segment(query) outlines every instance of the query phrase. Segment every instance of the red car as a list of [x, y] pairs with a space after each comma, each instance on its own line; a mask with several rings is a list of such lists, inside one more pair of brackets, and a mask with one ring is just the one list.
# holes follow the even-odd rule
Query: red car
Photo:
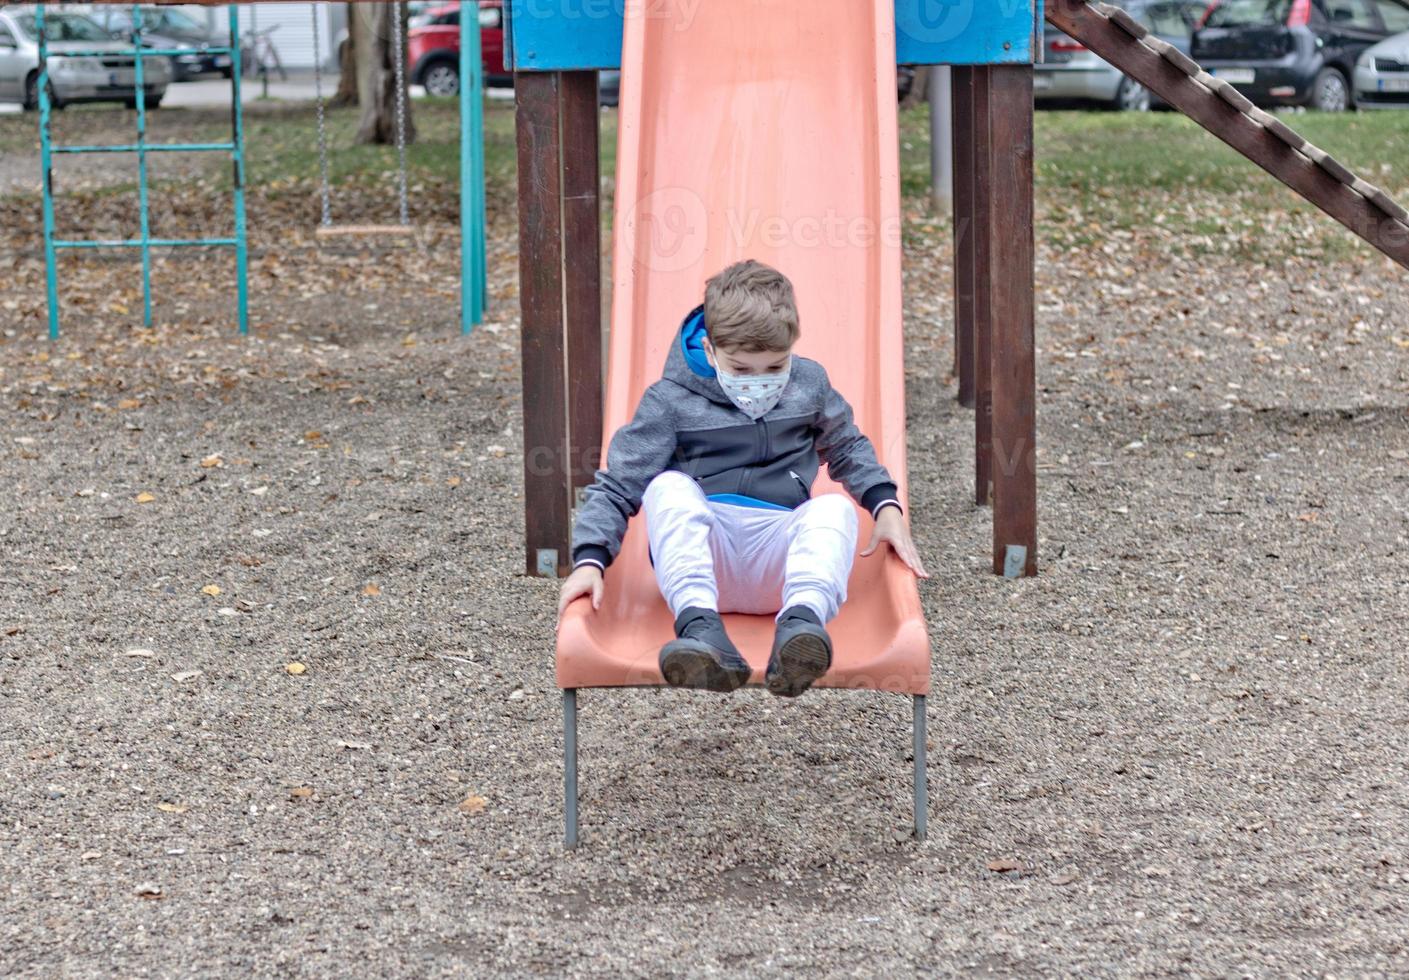
[[[456, 95], [459, 91], [459, 32], [460, 4], [454, 3], [429, 9], [426, 20], [408, 30], [408, 59], [411, 66], [410, 82], [423, 86], [428, 94], [439, 96]], [[503, 0], [478, 0], [482, 67], [485, 85], [512, 86], [512, 75], [504, 69], [504, 43]]]

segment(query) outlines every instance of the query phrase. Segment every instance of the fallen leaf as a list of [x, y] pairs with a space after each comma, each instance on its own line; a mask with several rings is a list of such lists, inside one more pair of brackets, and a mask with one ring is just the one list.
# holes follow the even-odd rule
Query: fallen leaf
[[457, 806], [460, 812], [471, 815], [479, 814], [485, 810], [488, 802], [485, 797], [471, 793]]
[[89, 850], [80, 855], [80, 860], [85, 861], [95, 860], [101, 856], [101, 852]]
[[368, 583], [362, 591], [362, 594], [369, 596], [377, 596], [381, 594], [380, 588], [374, 583]]
[[269, 487], [265, 485], [253, 489], [249, 491], [252, 495], [261, 496], [267, 493]]
[[990, 860], [987, 864], [988, 870], [999, 873], [1006, 872], [1018, 871], [1022, 869], [1021, 863], [1014, 859], [1006, 858]]
[[314, 791], [311, 787], [303, 786], [291, 788], [290, 793], [291, 798], [298, 799], [305, 799], [309, 798], [313, 795]]
[[209, 468], [218, 467], [223, 465], [223, 459], [219, 452], [200, 459], [200, 466], [204, 468]]
[[286, 664], [284, 669], [288, 674], [296, 676], [304, 674], [307, 668], [302, 662], [291, 662]]
[[461, 477], [457, 476], [451, 476], [446, 481], [446, 485], [452, 488], [460, 486], [462, 481]]
[[204, 594], [214, 597], [220, 595], [222, 591], [218, 585], [214, 584], [210, 584], [203, 587], [200, 591]]
[[142, 403], [137, 399], [128, 398], [130, 399], [123, 399], [118, 402], [118, 408], [121, 410], [130, 410], [140, 408]]
[[342, 748], [350, 750], [366, 750], [372, 747], [370, 743], [339, 740], [336, 744]]
[[143, 491], [134, 498], [136, 503], [141, 504], [147, 504], [152, 502], [156, 499], [155, 495], [149, 492]]
[[145, 900], [159, 901], [164, 898], [162, 888], [158, 885], [151, 883], [147, 883], [138, 886], [135, 892], [136, 896]]
[[160, 802], [156, 804], [156, 808], [160, 811], [168, 813], [183, 813], [187, 811], [187, 807], [183, 805], [175, 804], [167, 802]]
[[307, 441], [312, 442], [322, 439], [323, 434], [317, 430], [310, 430], [305, 433], [304, 438]]
[[1064, 886], [1072, 884], [1079, 879], [1079, 875], [1075, 872], [1066, 872], [1052, 879], [1052, 884], [1059, 886]]
[[143, 648], [135, 648], [124, 651], [123, 656], [148, 658], [156, 656], [152, 650]]

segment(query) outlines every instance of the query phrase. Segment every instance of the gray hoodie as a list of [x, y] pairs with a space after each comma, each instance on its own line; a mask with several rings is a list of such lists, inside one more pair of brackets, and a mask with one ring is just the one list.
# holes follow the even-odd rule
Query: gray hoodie
[[742, 505], [792, 509], [806, 501], [821, 462], [827, 463], [830, 476], [874, 516], [883, 505], [898, 506], [896, 484], [877, 459], [871, 441], [855, 426], [850, 405], [832, 388], [825, 369], [815, 360], [793, 355], [789, 380], [777, 404], [756, 421], [737, 408], [722, 390], [700, 344], [705, 335], [702, 306], [688, 314], [667, 357], [663, 377], [644, 390], [632, 421], [616, 431], [609, 444], [606, 467], [597, 471], [573, 526], [572, 555], [575, 566], [588, 561], [605, 569], [617, 555], [630, 517], [638, 512], [648, 482], [665, 470], [678, 470], [696, 479], [708, 497]]

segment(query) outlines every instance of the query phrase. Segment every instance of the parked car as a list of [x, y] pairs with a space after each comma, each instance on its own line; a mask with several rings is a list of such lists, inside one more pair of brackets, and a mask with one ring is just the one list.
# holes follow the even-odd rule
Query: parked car
[[[229, 46], [228, 31], [214, 31], [179, 10], [163, 7], [145, 5], [141, 7], [144, 43], [157, 48], [195, 48], [201, 53], [172, 57], [174, 81], [182, 81], [209, 73], [217, 73], [229, 79], [233, 68], [229, 54], [204, 54], [207, 48]], [[133, 28], [132, 7], [95, 7], [91, 17], [116, 38], [130, 41]]]
[[[455, 3], [433, 8], [426, 13], [424, 22], [410, 29], [408, 37], [408, 56], [411, 83], [422, 85], [429, 95], [445, 96], [458, 94], [460, 84], [459, 63], [459, 39], [460, 5]], [[504, 30], [502, 0], [481, 0], [478, 13], [480, 27], [481, 61], [485, 85], [512, 86], [512, 75], [504, 70]]]
[[1341, 111], [1354, 107], [1351, 78], [1358, 59], [1372, 44], [1409, 27], [1409, 0], [1215, 0], [1192, 39], [1191, 56], [1212, 74], [1228, 81], [1253, 102], [1262, 106], [1301, 105], [1327, 111]]
[[1354, 73], [1354, 95], [1357, 106], [1361, 108], [1409, 108], [1409, 29], [1382, 41], [1366, 50], [1357, 61]]
[[[1140, 83], [1128, 77], [1080, 43], [1049, 24], [1045, 29], [1043, 61], [1034, 66], [1034, 97], [1037, 102], [1073, 101], [1096, 102], [1121, 110], [1144, 111], [1163, 103]], [[1187, 54], [1192, 33], [1207, 6], [1207, 0], [1126, 0], [1118, 5], [1154, 34]]]
[[[48, 40], [49, 100], [54, 109], [71, 103], [115, 101], [136, 107], [135, 67], [130, 41], [115, 40], [94, 20], [78, 14], [50, 10], [45, 17]], [[28, 111], [38, 108], [39, 53], [34, 10], [23, 7], [0, 8], [0, 101], [20, 102]], [[168, 58], [144, 59], [144, 100], [147, 108], [158, 108], [172, 76]], [[67, 57], [64, 51], [100, 51], [98, 56]]]

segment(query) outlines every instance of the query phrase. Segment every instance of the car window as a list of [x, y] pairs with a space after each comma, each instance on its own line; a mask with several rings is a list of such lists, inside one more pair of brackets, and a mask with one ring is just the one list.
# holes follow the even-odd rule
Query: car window
[[1185, 37], [1191, 33], [1190, 26], [1186, 21], [1180, 4], [1171, 2], [1152, 4], [1145, 8], [1138, 19], [1150, 30], [1157, 34], [1166, 36]]
[[1392, 33], [1398, 33], [1409, 30], [1409, 6], [1399, 4], [1389, 0], [1378, 0], [1377, 6], [1386, 30]]
[[172, 10], [167, 10], [160, 13], [157, 23], [176, 30], [191, 32], [200, 32], [205, 30], [204, 26], [199, 24], [191, 18], [181, 12]]
[[502, 20], [502, 12], [501, 8], [495, 7], [482, 7], [479, 11], [479, 23], [482, 28], [497, 28], [501, 26]]
[[[111, 35], [88, 17], [71, 14], [60, 14], [50, 13], [45, 18], [47, 37], [49, 41], [111, 41]], [[28, 37], [33, 38], [37, 37], [34, 14], [22, 14], [16, 16], [16, 22], [23, 33]]]
[[8, 46], [16, 46], [16, 42], [13, 36], [5, 25], [0, 25], [0, 42]]
[[457, 10], [433, 17], [430, 21], [431, 24], [442, 26], [458, 26], [459, 22], [459, 11]]
[[1333, 25], [1365, 30], [1377, 31], [1381, 29], [1379, 20], [1370, 0], [1327, 0], [1326, 6], [1329, 18]]
[[1286, 24], [1290, 10], [1291, 0], [1227, 0], [1210, 9], [1204, 26], [1221, 28], [1257, 25]]

